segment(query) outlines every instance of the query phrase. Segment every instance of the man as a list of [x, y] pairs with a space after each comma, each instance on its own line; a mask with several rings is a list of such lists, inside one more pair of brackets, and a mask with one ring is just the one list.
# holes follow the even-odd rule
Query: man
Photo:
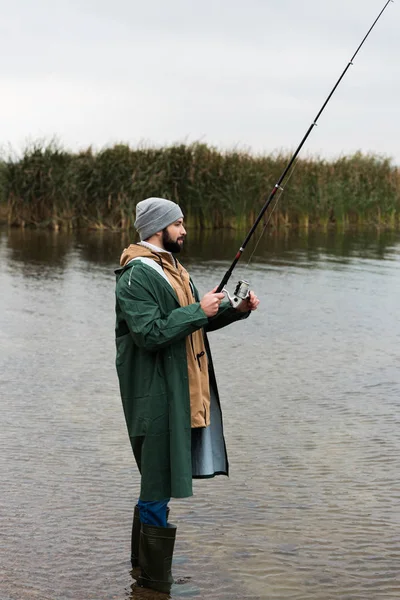
[[192, 496], [192, 478], [212, 477], [218, 474], [228, 475], [228, 464], [218, 392], [206, 333], [246, 317], [257, 308], [259, 301], [253, 293], [235, 309], [215, 289], [200, 298], [187, 272], [173, 255], [180, 252], [186, 235], [182, 211], [177, 204], [163, 198], [149, 198], [137, 203], [135, 226], [142, 242], [128, 246], [121, 255], [120, 267], [116, 272], [116, 363], [125, 417], [133, 451], [141, 477], [140, 498], [135, 508], [132, 531], [132, 567], [140, 567], [139, 585], [169, 593], [172, 582], [171, 565], [177, 526], [167, 523], [168, 503], [171, 497], [181, 498]]

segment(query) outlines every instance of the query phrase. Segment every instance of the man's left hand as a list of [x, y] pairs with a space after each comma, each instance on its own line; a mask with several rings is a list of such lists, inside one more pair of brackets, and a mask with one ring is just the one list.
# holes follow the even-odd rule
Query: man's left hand
[[240, 304], [236, 307], [236, 310], [243, 312], [253, 311], [256, 310], [260, 302], [258, 298], [254, 293], [253, 291], [250, 291], [249, 296], [244, 300], [242, 300]]

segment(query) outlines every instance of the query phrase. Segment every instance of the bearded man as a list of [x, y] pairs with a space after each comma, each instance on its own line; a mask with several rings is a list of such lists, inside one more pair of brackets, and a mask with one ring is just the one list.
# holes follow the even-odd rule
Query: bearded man
[[116, 364], [123, 407], [133, 453], [141, 476], [140, 496], [134, 510], [131, 552], [132, 568], [140, 567], [139, 584], [168, 594], [173, 582], [171, 568], [177, 526], [167, 522], [169, 498], [184, 498], [192, 495], [192, 479], [228, 475], [228, 463], [218, 391], [206, 333], [247, 317], [260, 303], [253, 292], [234, 309], [223, 294], [213, 290], [200, 297], [187, 271], [174, 256], [181, 251], [186, 234], [181, 207], [167, 199], [149, 198], [137, 204], [135, 225], [141, 240], [123, 251], [120, 261], [121, 266], [116, 272]]

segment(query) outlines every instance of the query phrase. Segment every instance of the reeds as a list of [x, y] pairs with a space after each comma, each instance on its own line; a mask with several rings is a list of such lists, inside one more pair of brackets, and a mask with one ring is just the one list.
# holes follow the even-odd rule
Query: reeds
[[[179, 203], [184, 212], [187, 225], [202, 228], [246, 228], [251, 225], [290, 158], [283, 155], [257, 156], [237, 151], [221, 152], [204, 144], [179, 145], [163, 148], [132, 148], [121, 144], [94, 153], [91, 148], [73, 155], [54, 144], [36, 144], [26, 149], [22, 157], [4, 159], [0, 164], [0, 207], [11, 225], [59, 228], [87, 227], [101, 229], [128, 229], [133, 226], [135, 203], [149, 196], [166, 197]], [[265, 216], [271, 227], [347, 227], [353, 225], [373, 225], [396, 229], [400, 210], [400, 172], [389, 159], [359, 153], [331, 161], [316, 158], [298, 160], [273, 214]]]

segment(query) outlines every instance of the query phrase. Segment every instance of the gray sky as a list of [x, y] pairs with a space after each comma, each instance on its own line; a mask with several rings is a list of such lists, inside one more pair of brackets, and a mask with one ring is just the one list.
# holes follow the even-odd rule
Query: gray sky
[[[297, 146], [335, 82], [384, 4], [384, 0], [17, 0], [7, 3], [3, 0], [0, 24], [0, 108], [1, 128], [0, 145], [10, 144], [17, 151], [29, 141], [55, 137], [66, 147], [74, 150], [92, 145], [98, 148], [118, 142], [153, 145], [201, 141], [226, 149], [237, 148], [257, 152], [292, 151]], [[389, 5], [330, 102], [300, 156], [314, 154], [329, 157], [361, 150], [391, 156], [400, 165], [400, 1]]]

